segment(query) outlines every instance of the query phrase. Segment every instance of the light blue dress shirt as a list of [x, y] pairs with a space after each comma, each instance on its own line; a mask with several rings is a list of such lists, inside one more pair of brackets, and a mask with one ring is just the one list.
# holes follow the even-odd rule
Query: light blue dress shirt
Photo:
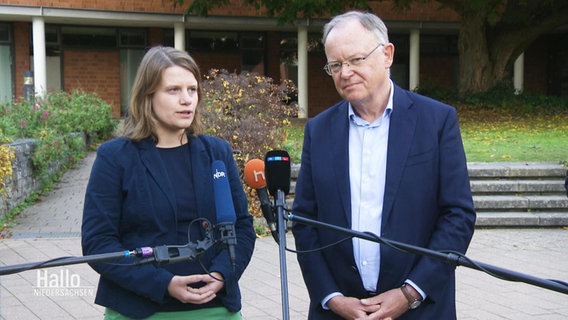
[[[349, 173], [351, 200], [351, 229], [363, 232], [368, 232], [381, 236], [381, 228], [384, 194], [385, 186], [388, 136], [390, 123], [390, 115], [393, 109], [392, 98], [393, 91], [391, 82], [391, 89], [386, 108], [381, 117], [370, 123], [357, 116], [354, 112], [351, 105], [349, 105]], [[379, 243], [353, 237], [352, 241], [355, 261], [362, 278], [363, 284], [367, 291], [375, 291], [379, 275], [380, 263], [380, 247]]]
[[[363, 232], [371, 232], [380, 237], [387, 167], [387, 154], [390, 120], [393, 108], [393, 100], [394, 86], [391, 80], [391, 88], [386, 108], [381, 117], [370, 123], [356, 115], [350, 103], [349, 108], [349, 185], [351, 193], [351, 229]], [[377, 286], [381, 264], [381, 251], [378, 243], [353, 237], [353, 253], [365, 290], [373, 292], [377, 291]], [[329, 310], [327, 303], [331, 298], [342, 295], [339, 291], [330, 294], [322, 300], [322, 308]], [[426, 295], [415, 283], [408, 279], [404, 281], [413, 286], [425, 300]]]
[[[367, 122], [355, 114], [351, 104], [349, 104], [349, 171], [350, 179], [352, 230], [367, 231], [380, 236], [386, 169], [386, 160], [389, 125], [393, 106], [393, 85], [391, 80], [391, 87], [386, 108], [382, 116], [372, 123]], [[378, 243], [353, 238], [354, 257], [362, 277], [364, 287], [369, 291], [375, 291], [380, 267], [380, 247]], [[322, 308], [328, 309], [327, 302], [333, 297], [343, 295], [337, 291], [327, 296], [322, 300]]]
[[[393, 97], [394, 87], [391, 80], [391, 88], [385, 110], [382, 116], [370, 123], [356, 115], [350, 103], [349, 106], [349, 172], [351, 199], [351, 229], [363, 232], [370, 232], [381, 237], [381, 227], [386, 175], [388, 140], [391, 113], [393, 109]], [[375, 292], [380, 272], [380, 245], [374, 242], [357, 238], [352, 239], [354, 254], [354, 258], [361, 276], [364, 287], [368, 291]], [[322, 299], [322, 308], [329, 309], [327, 302], [333, 297], [343, 295], [337, 291]], [[415, 284], [409, 280], [405, 281], [411, 285], [425, 298], [425, 293]]]

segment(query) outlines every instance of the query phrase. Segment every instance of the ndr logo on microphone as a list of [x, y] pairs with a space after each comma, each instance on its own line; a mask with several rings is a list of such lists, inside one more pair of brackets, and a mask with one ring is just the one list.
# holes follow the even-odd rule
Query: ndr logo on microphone
[[94, 286], [81, 286], [81, 279], [79, 275], [71, 272], [67, 269], [62, 269], [58, 271], [37, 270], [36, 282], [36, 286], [34, 289], [34, 296], [94, 296]]
[[215, 173], [213, 174], [213, 178], [215, 179], [226, 178], [226, 175], [224, 171], [220, 171], [217, 169], [215, 169]]

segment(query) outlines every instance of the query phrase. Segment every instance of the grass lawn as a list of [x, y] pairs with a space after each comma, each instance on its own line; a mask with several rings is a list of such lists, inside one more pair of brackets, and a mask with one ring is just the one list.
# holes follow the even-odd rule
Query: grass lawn
[[550, 115], [520, 114], [513, 114], [503, 111], [499, 112], [477, 108], [458, 110], [463, 141], [468, 161], [475, 162], [494, 162], [547, 161], [568, 163], [568, 112]]
[[[458, 111], [461, 132], [468, 162], [505, 162], [544, 161], [561, 162], [568, 165], [568, 109], [564, 112], [554, 112], [554, 114], [515, 113], [503, 110], [494, 110], [476, 107], [467, 107], [459, 106]], [[294, 121], [288, 132], [288, 138], [283, 147], [290, 153], [293, 163], [299, 163], [303, 136], [303, 121]]]

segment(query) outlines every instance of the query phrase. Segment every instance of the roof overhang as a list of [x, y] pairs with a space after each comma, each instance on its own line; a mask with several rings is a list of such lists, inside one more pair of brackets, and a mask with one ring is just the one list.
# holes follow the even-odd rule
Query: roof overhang
[[[323, 26], [327, 20], [323, 19], [310, 19], [298, 20], [297, 23], [279, 24], [277, 19], [272, 17], [238, 16], [209, 16], [205, 17], [189, 15], [178, 13], [157, 13], [80, 9], [75, 9], [52, 7], [4, 5], [0, 5], [0, 21], [27, 21], [31, 22], [33, 18], [40, 17], [48, 24], [90, 25], [99, 26], [132, 27], [151, 27], [172, 28], [177, 23], [183, 23], [189, 29], [226, 30], [261, 31], [273, 31], [296, 32], [299, 25], [307, 26], [310, 32], [321, 32]], [[458, 22], [405, 21], [385, 21], [390, 32], [405, 33], [412, 29], [417, 29], [431, 33], [456, 33], [459, 28]]]

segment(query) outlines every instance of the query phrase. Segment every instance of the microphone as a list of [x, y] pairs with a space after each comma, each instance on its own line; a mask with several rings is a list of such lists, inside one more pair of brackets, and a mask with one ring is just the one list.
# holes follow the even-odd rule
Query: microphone
[[205, 237], [195, 242], [190, 241], [184, 245], [162, 245], [154, 247], [141, 247], [128, 251], [129, 255], [141, 258], [135, 265], [140, 265], [152, 262], [156, 263], [157, 265], [170, 264], [185, 261], [193, 261], [205, 252], [206, 250], [215, 245], [215, 238], [213, 235], [213, 228], [211, 224], [207, 219], [201, 223], [201, 225], [205, 233]]
[[267, 187], [270, 193], [274, 198], [274, 202], [278, 224], [278, 236], [281, 284], [282, 293], [283, 319], [288, 319], [287, 309], [288, 309], [288, 291], [286, 263], [286, 237], [287, 225], [285, 220], [286, 208], [286, 194], [289, 193], [290, 187], [291, 169], [290, 158], [287, 152], [282, 150], [271, 150], [265, 156], [265, 170], [267, 183]]
[[277, 220], [271, 206], [268, 193], [266, 186], [265, 169], [264, 161], [257, 159], [252, 159], [245, 164], [244, 171], [244, 179], [248, 186], [256, 190], [260, 201], [260, 206], [264, 217], [267, 223], [274, 240], [278, 243]]
[[236, 266], [235, 246], [237, 242], [234, 225], [236, 221], [236, 216], [234, 207], [226, 168], [224, 162], [216, 159], [212, 164], [213, 187], [214, 191], [214, 197], [216, 212], [216, 230], [220, 233], [222, 241], [226, 242], [228, 248], [229, 254], [234, 271]]
[[289, 154], [283, 150], [272, 150], [267, 153], [265, 157], [265, 170], [268, 190], [272, 196], [276, 196], [279, 189], [286, 195], [289, 194], [291, 174], [291, 167]]

